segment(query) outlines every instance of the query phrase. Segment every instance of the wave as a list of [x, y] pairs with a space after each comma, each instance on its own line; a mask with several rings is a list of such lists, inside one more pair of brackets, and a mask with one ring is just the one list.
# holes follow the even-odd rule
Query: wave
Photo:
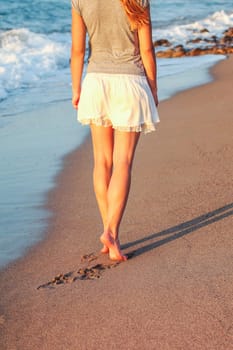
[[[24, 28], [0, 31], [0, 101], [6, 99], [16, 91], [22, 89], [26, 89], [37, 86], [48, 79], [56, 79], [67, 70], [69, 66], [70, 50], [70, 33], [58, 33], [46, 34], [36, 33]], [[188, 47], [196, 45], [188, 42], [196, 37], [207, 38], [213, 35], [219, 36], [224, 30], [233, 25], [233, 12], [227, 13], [222, 10], [215, 13], [201, 20], [187, 24], [177, 25], [173, 25], [164, 29], [153, 29], [153, 39], [159, 39], [164, 38], [169, 40], [172, 45], [182, 44]], [[204, 28], [210, 32], [199, 33]]]
[[20, 29], [15, 29], [4, 32], [0, 32], [0, 100], [6, 98], [13, 90], [21, 88], [27, 88], [32, 86], [40, 80], [54, 74], [59, 70], [67, 67], [69, 63], [69, 55], [70, 49], [69, 34], [58, 34], [58, 33], [47, 35], [34, 33], [27, 29], [22, 28]]
[[[213, 36], [219, 37], [228, 28], [233, 26], [233, 12], [228, 13], [223, 10], [216, 12], [201, 20], [193, 22], [188, 24], [178, 25], [172, 25], [164, 29], [153, 29], [153, 37], [155, 40], [160, 39], [165, 39], [169, 40], [172, 45], [176, 45], [181, 44], [185, 46], [196, 46], [188, 42], [191, 40], [197, 37], [197, 36], [202, 39], [207, 39]], [[202, 32], [205, 28], [207, 31]]]

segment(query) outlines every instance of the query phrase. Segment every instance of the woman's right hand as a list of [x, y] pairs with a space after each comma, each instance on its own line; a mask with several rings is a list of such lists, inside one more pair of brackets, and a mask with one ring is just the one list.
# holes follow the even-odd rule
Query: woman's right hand
[[152, 90], [152, 94], [155, 102], [156, 107], [158, 107], [159, 102], [158, 99], [157, 90]]
[[158, 99], [157, 93], [153, 96], [155, 101], [156, 106], [157, 108], [159, 103]]

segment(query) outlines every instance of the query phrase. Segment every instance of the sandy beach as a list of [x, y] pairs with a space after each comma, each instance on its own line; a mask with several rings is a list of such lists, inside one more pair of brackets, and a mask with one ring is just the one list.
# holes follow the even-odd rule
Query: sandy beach
[[158, 350], [195, 349], [228, 350], [233, 349], [233, 243], [232, 228], [233, 206], [232, 160], [233, 140], [233, 112], [232, 95], [233, 55], [212, 69], [214, 82], [180, 93], [159, 105], [161, 122], [156, 132], [141, 137], [135, 159], [130, 197], [121, 228], [121, 240], [124, 253], [129, 254], [130, 259], [126, 262], [118, 264], [99, 254], [101, 246], [98, 238], [101, 233], [101, 224], [92, 186], [92, 167], [93, 163], [90, 139], [64, 159], [64, 166], [56, 181], [56, 187], [48, 194], [46, 207], [52, 214], [47, 231], [42, 241], [28, 250], [27, 254], [0, 272], [0, 350], [57, 350], [154, 349]]

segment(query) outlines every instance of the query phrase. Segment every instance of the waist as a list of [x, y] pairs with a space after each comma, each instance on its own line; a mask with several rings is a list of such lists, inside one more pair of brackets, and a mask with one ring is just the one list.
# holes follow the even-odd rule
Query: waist
[[126, 59], [122, 57], [118, 58], [112, 57], [101, 57], [96, 58], [95, 56], [91, 56], [89, 59], [87, 68], [87, 72], [89, 73], [93, 72], [95, 73], [126, 74], [145, 75], [145, 72], [141, 58], [138, 56], [133, 57], [130, 59], [128, 58]]

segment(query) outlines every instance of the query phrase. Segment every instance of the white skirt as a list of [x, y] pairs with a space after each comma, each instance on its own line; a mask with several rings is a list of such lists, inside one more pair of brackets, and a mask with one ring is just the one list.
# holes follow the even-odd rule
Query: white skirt
[[159, 122], [159, 115], [149, 86], [145, 76], [126, 74], [89, 73], [87, 73], [83, 81], [80, 98], [78, 106], [78, 121], [85, 125], [92, 124], [103, 126], [111, 126], [115, 129], [122, 131], [141, 132], [147, 133], [155, 130], [155, 124]]

